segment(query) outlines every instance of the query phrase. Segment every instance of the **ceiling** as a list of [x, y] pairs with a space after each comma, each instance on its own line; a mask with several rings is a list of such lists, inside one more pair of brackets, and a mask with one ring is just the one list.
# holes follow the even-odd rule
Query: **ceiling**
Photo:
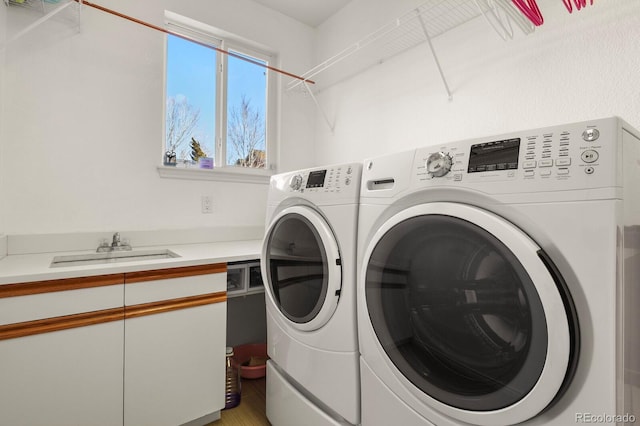
[[339, 10], [348, 4], [352, 0], [254, 0], [254, 1], [308, 25], [315, 28]]

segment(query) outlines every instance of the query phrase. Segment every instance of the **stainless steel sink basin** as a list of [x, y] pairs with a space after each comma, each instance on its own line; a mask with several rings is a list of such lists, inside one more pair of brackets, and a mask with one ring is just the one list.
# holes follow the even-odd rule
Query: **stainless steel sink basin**
[[164, 248], [159, 250], [145, 250], [119, 251], [103, 253], [94, 253], [78, 255], [73, 255], [57, 256], [53, 258], [50, 267], [63, 267], [113, 263], [148, 260], [176, 258], [181, 256], [171, 251]]

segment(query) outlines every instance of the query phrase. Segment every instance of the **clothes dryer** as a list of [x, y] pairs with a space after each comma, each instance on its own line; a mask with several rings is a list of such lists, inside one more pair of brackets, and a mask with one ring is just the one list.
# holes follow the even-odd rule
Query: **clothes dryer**
[[272, 177], [268, 196], [267, 225], [261, 258], [262, 273], [266, 283], [267, 345], [269, 358], [267, 372], [267, 416], [273, 425], [313, 425], [360, 424], [359, 354], [357, 342], [355, 284], [356, 241], [359, 193], [362, 165], [357, 163], [327, 166], [276, 175]]
[[358, 254], [358, 326], [361, 355], [362, 425], [493, 425], [564, 425], [597, 422], [613, 424], [640, 420], [640, 316], [640, 251], [638, 235], [640, 224], [640, 138], [638, 132], [616, 117], [433, 146], [364, 161], [360, 208]]

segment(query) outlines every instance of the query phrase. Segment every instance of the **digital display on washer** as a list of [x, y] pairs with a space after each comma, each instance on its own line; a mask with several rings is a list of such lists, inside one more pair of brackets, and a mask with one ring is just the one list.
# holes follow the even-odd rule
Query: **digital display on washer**
[[520, 142], [520, 138], [514, 138], [505, 140], [489, 142], [477, 144], [471, 146], [468, 168], [468, 173], [491, 171], [499, 170], [518, 169], [518, 161]]
[[314, 188], [323, 187], [327, 170], [319, 170], [310, 172], [307, 181], [306, 188]]

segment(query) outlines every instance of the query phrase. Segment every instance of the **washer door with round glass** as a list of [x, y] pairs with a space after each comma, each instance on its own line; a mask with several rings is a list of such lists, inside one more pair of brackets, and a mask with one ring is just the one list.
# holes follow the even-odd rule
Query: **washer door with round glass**
[[273, 220], [266, 234], [262, 252], [262, 273], [267, 282], [266, 288], [269, 300], [281, 313], [289, 325], [299, 330], [308, 331], [316, 330], [328, 322], [337, 307], [341, 285], [341, 266], [340, 255], [334, 235], [325, 220], [311, 208], [303, 206], [293, 206], [282, 211]]
[[453, 203], [430, 203], [409, 208], [388, 219], [374, 236], [366, 251], [360, 280], [364, 279], [366, 310], [380, 350], [384, 351], [386, 363], [407, 389], [426, 405], [458, 420], [483, 425], [515, 424], [531, 418], [546, 408], [570, 381], [577, 361], [578, 345], [578, 325], [571, 299], [559, 274], [537, 245], [522, 231], [498, 216], [477, 208]]

